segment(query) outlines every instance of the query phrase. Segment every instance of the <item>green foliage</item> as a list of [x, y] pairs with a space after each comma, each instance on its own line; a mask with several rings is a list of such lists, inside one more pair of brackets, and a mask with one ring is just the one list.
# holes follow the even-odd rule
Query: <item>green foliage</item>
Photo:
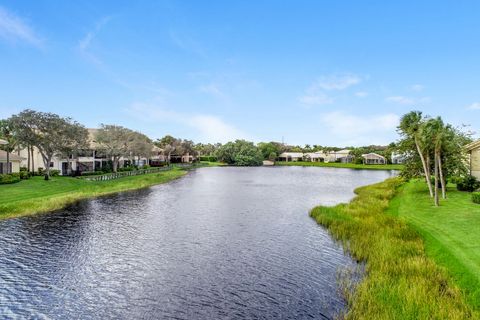
[[51, 169], [50, 172], [50, 176], [55, 177], [59, 176], [60, 174], [60, 170], [55, 169]]
[[480, 204], [480, 192], [476, 192], [472, 193], [472, 201], [477, 204]]
[[234, 142], [229, 142], [219, 148], [216, 153], [217, 158], [222, 162], [224, 162], [230, 165], [247, 166], [257, 166], [262, 164], [263, 156], [259, 149], [251, 142], [243, 140], [237, 140]]
[[276, 142], [272, 142], [264, 143], [266, 142], [262, 142], [258, 144], [258, 147], [261, 153], [262, 153], [263, 159], [267, 160], [275, 160], [285, 149], [285, 147], [281, 144]]
[[218, 160], [219, 159], [215, 156], [200, 156], [199, 159], [200, 161], [209, 162], [217, 162]]
[[469, 175], [468, 176], [456, 178], [455, 182], [457, 186], [457, 190], [462, 191], [472, 192], [478, 190], [480, 187], [480, 182], [476, 177]]
[[18, 173], [14, 173], [10, 174], [0, 174], [0, 184], [10, 184], [19, 182], [21, 179], [20, 174]]
[[385, 213], [402, 182], [398, 177], [378, 184], [357, 189], [357, 197], [348, 204], [343, 204], [333, 207], [316, 207], [311, 212], [311, 216], [319, 223], [328, 228], [335, 238], [341, 241], [348, 251], [359, 261], [365, 261], [367, 271], [362, 281], [351, 290], [346, 289], [344, 293], [350, 304], [345, 319], [473, 319], [476, 315], [464, 300], [461, 292], [452, 282], [444, 270], [440, 268], [430, 259], [426, 257], [422, 238], [409, 224], [391, 215]]

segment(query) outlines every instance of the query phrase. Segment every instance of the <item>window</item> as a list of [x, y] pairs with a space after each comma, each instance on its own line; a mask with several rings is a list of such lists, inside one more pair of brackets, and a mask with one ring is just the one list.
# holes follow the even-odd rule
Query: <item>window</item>
[[49, 164], [50, 168], [54, 167], [54, 162], [50, 162], [50, 166]]

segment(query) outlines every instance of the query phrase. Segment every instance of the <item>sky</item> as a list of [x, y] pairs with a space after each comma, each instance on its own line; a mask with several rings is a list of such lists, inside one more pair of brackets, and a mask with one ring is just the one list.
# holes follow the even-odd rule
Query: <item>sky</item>
[[90, 128], [103, 124], [116, 124], [140, 131], [155, 139], [168, 134], [200, 142], [224, 142], [240, 138], [255, 141], [282, 141], [296, 145], [354, 146], [389, 143], [399, 138], [396, 129], [400, 116], [412, 110], [421, 110], [425, 115], [438, 116], [456, 126], [469, 125], [468, 130], [480, 132], [480, 1], [266, 1], [194, 1], [60, 1], [54, 0], [0, 1], [0, 118], [5, 118], [27, 108], [71, 117]]

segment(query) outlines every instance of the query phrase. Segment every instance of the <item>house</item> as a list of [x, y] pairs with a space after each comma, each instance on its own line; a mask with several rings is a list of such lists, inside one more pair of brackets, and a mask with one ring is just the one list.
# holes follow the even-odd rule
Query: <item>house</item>
[[325, 162], [334, 162], [349, 163], [353, 162], [354, 157], [350, 154], [351, 150], [345, 149], [342, 150], [325, 152], [326, 158], [325, 157]]
[[406, 159], [406, 155], [402, 153], [398, 153], [392, 152], [391, 156], [391, 160], [392, 164], [404, 164]]
[[[7, 164], [7, 152], [0, 150], [0, 174], [7, 174], [7, 172], [14, 173], [18, 173], [20, 170], [20, 164], [22, 160], [22, 157], [15, 153], [10, 153], [9, 157], [9, 161]], [[11, 168], [8, 171], [7, 168]]]
[[279, 161], [293, 162], [302, 161], [304, 156], [304, 154], [303, 153], [293, 152], [283, 152], [283, 153], [279, 155]]
[[304, 159], [305, 161], [318, 162], [324, 162], [326, 157], [326, 156], [323, 152], [319, 151], [312, 153], [305, 153], [304, 155]]
[[476, 178], [480, 179], [480, 140], [475, 141], [469, 144], [464, 147], [468, 154], [468, 160], [469, 170], [471, 175], [476, 177]]
[[378, 154], [374, 153], [367, 153], [369, 154], [364, 154], [362, 155], [364, 164], [386, 164], [386, 158]]

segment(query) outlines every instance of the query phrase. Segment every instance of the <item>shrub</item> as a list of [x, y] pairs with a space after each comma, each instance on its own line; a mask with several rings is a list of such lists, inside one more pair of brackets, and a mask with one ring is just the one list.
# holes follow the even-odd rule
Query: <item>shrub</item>
[[19, 173], [20, 179], [24, 180], [25, 179], [29, 179], [32, 175], [28, 170], [26, 167], [22, 167], [21, 166], [20, 171]]
[[140, 168], [143, 169], [149, 169], [150, 167], [150, 165], [144, 165]]
[[11, 174], [0, 174], [0, 184], [10, 184], [18, 182], [22, 179], [20, 179], [20, 174], [18, 173], [13, 173]]
[[55, 177], [60, 175], [60, 170], [55, 169], [51, 169], [53, 170], [50, 170], [50, 176]]
[[203, 156], [199, 157], [200, 162], [201, 161], [212, 162], [217, 162], [218, 160], [218, 158], [214, 156]]
[[480, 192], [476, 192], [472, 193], [472, 201], [475, 203], [480, 204]]
[[38, 168], [38, 173], [35, 175], [42, 176], [44, 175], [44, 169], [41, 167]]
[[462, 191], [466, 191], [471, 192], [475, 191], [480, 188], [480, 181], [476, 178], [475, 177], [470, 175], [471, 176], [461, 177], [456, 179], [457, 189], [457, 190]]

